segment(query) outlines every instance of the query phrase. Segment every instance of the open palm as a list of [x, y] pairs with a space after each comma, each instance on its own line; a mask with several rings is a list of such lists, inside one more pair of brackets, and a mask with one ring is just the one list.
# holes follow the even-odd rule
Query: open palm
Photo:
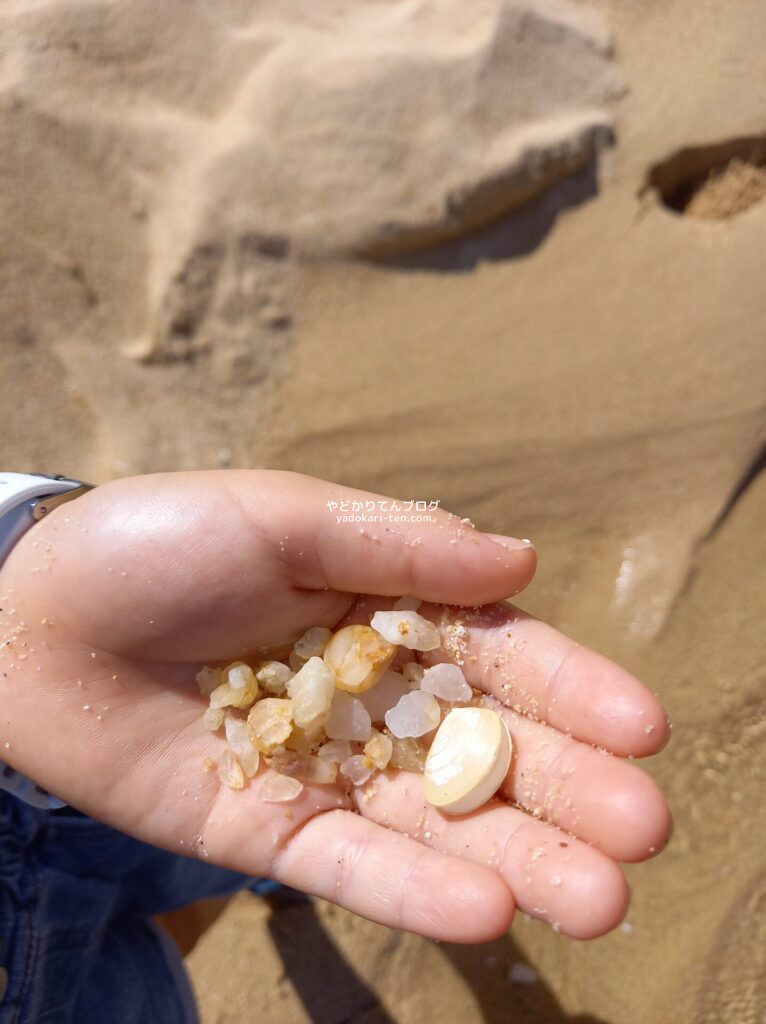
[[[617, 862], [642, 860], [662, 848], [670, 832], [670, 816], [662, 794], [645, 772], [619, 758], [652, 754], [668, 739], [667, 719], [654, 697], [627, 672], [504, 602], [532, 578], [536, 554], [527, 543], [494, 540], [441, 511], [429, 523], [410, 518], [366, 528], [337, 520], [326, 503], [381, 498], [290, 473], [233, 471], [134, 477], [106, 485], [53, 512], [21, 540], [0, 573], [4, 641], [1, 653], [4, 759], [73, 806], [142, 840], [254, 875], [267, 875], [345, 906], [367, 917], [444, 940], [481, 942], [508, 928], [516, 906], [575, 937], [594, 937], [617, 925], [625, 911], [629, 891]], [[195, 673], [203, 663], [284, 654], [305, 628], [367, 618], [371, 610], [404, 593], [429, 601], [420, 610], [450, 632], [442, 656], [460, 656], [466, 676], [504, 716], [515, 744], [511, 768], [501, 793], [476, 813], [447, 817], [424, 802], [420, 777], [404, 772], [381, 773], [370, 786], [349, 794], [342, 786], [310, 785], [289, 805], [261, 802], [258, 795], [267, 767], [241, 792], [223, 787], [202, 760], [220, 755], [225, 740], [204, 730]]]

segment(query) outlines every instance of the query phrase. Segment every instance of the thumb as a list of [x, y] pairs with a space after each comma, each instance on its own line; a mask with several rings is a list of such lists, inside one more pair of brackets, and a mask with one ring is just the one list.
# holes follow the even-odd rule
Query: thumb
[[[399, 501], [395, 512], [391, 499], [297, 474], [277, 471], [212, 471], [133, 477], [106, 484], [52, 513], [22, 539], [2, 570], [8, 585], [27, 596], [30, 616], [53, 618], [59, 635], [121, 654], [150, 659], [191, 661], [216, 660], [289, 644], [310, 625], [333, 624], [343, 617], [356, 593], [390, 596], [413, 594], [429, 602], [468, 605], [487, 604], [515, 594], [531, 580], [537, 559], [530, 543], [487, 536], [457, 517], [439, 509], [422, 512], [409, 502]], [[341, 508], [363, 507], [368, 520], [350, 523]]]
[[[322, 589], [389, 596], [412, 594], [430, 602], [469, 605], [491, 603], [516, 594], [530, 582], [536, 568], [536, 553], [530, 541], [482, 533], [468, 521], [423, 501], [416, 503], [345, 487], [292, 472], [232, 473], [230, 485], [242, 503], [279, 544], [284, 564], [294, 585], [310, 590]], [[271, 508], [267, 512], [263, 507], [263, 477], [268, 477]]]

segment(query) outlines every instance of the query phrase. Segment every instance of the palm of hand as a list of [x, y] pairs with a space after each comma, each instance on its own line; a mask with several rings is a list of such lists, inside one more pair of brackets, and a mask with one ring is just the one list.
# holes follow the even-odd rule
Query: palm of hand
[[[252, 874], [267, 874], [386, 923], [452, 941], [488, 940], [508, 928], [516, 905], [579, 938], [600, 934], [619, 923], [627, 903], [627, 887], [616, 861], [643, 859], [662, 847], [671, 829], [668, 809], [656, 785], [639, 769], [591, 745], [622, 755], [654, 753], [667, 739], [667, 720], [654, 698], [626, 672], [508, 605], [491, 604], [525, 585], [534, 570], [534, 554], [528, 546], [502, 546], [442, 515], [435, 524], [404, 523], [374, 539], [348, 524], [337, 524], [324, 503], [344, 489], [287, 473], [168, 474], [108, 485], [60, 509], [23, 539], [0, 574], [3, 614], [10, 644], [3, 649], [5, 719], [12, 741], [6, 760], [73, 805], [141, 839]], [[284, 651], [307, 627], [370, 614], [354, 597], [358, 593], [395, 596], [413, 592], [435, 603], [422, 610], [439, 622], [442, 604], [489, 606], [465, 616], [464, 669], [470, 682], [497, 700], [514, 740], [515, 755], [502, 794], [472, 815], [449, 819], [424, 803], [419, 777], [402, 772], [382, 774], [365, 794], [334, 786], [309, 786], [290, 804], [266, 804], [257, 797], [263, 770], [244, 791], [231, 792], [203, 767], [203, 757], [219, 755], [224, 740], [203, 730], [195, 674], [201, 663]]]

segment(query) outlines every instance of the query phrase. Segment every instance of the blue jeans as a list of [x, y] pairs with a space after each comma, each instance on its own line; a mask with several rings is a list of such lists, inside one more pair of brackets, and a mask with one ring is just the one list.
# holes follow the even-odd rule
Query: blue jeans
[[178, 949], [150, 917], [202, 898], [233, 893], [253, 881], [246, 876], [161, 850], [128, 837], [67, 807], [48, 811], [35, 808], [0, 789], [0, 1024], [189, 1024], [198, 1020], [191, 989]]

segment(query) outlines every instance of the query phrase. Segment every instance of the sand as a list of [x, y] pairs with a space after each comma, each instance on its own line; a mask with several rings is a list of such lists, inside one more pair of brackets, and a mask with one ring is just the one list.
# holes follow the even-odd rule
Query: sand
[[[128, 473], [191, 467], [279, 465], [406, 497], [434, 498], [486, 528], [534, 538], [541, 568], [522, 605], [626, 664], [661, 694], [675, 723], [673, 742], [648, 768], [668, 788], [677, 823], [673, 842], [659, 860], [628, 870], [635, 891], [626, 929], [591, 944], [576, 944], [521, 918], [508, 938], [476, 949], [437, 945], [364, 922], [325, 904], [272, 910], [255, 897], [240, 896], [205, 933], [188, 957], [205, 1024], [244, 1024], [252, 1020], [421, 1021], [428, 1012], [467, 1021], [749, 1024], [763, 1012], [764, 829], [756, 795], [762, 776], [765, 484], [759, 457], [764, 438], [766, 17], [758, 0], [718, 8], [686, 1], [576, 3], [259, 2], [179, 3], [8, 0], [0, 11], [0, 208], [2, 212], [0, 446], [6, 468], [60, 471], [97, 481]], [[296, 953], [305, 929], [322, 950], [308, 965]]]

